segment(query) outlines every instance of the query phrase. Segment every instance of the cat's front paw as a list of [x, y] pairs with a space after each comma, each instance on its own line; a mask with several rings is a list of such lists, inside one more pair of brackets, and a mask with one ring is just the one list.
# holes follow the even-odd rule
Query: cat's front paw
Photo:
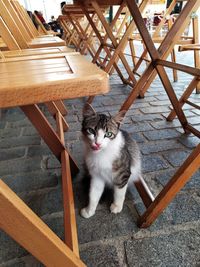
[[80, 212], [81, 216], [85, 218], [89, 218], [95, 214], [95, 211], [92, 211], [90, 210], [86, 207], [80, 210], [82, 211]]
[[116, 214], [121, 212], [123, 207], [121, 206], [115, 205], [117, 204], [112, 203], [110, 207], [110, 209], [111, 213], [112, 213]]

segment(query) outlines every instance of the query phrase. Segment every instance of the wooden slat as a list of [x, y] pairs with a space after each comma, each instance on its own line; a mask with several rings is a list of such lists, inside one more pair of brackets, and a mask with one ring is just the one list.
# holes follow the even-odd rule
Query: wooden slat
[[[78, 241], [75, 214], [74, 199], [73, 197], [72, 180], [70, 168], [69, 156], [66, 150], [62, 152], [61, 151], [61, 155], [62, 177], [62, 184], [63, 198], [64, 216], [65, 242], [71, 249], [74, 253], [75, 255], [79, 257]], [[56, 114], [57, 127], [59, 136], [61, 141], [64, 143], [65, 142], [64, 137], [63, 121], [62, 116], [59, 111]]]
[[[63, 131], [66, 132], [69, 128], [69, 126], [66, 121], [58, 107], [56, 103], [52, 101], [52, 102], [45, 103], [45, 104], [47, 107], [49, 111], [54, 118], [57, 122], [57, 114], [60, 114], [59, 120], [61, 116]], [[63, 103], [61, 101], [57, 101], [57, 102], [61, 103], [59, 102]], [[57, 128], [58, 130], [58, 127]]]
[[[48, 102], [50, 98], [53, 101], [64, 99], [101, 94], [105, 93], [109, 91], [108, 79], [108, 75], [97, 67], [86, 60], [85, 58], [78, 54], [65, 54], [65, 56], [55, 55], [51, 55], [55, 58], [55, 62], [57, 61], [56, 57], [64, 58], [66, 67], [70, 66], [70, 73], [65, 71], [56, 72], [56, 68], [54, 67], [53, 58], [49, 58], [45, 59], [45, 55], [38, 66], [38, 60], [15, 62], [6, 62], [1, 64], [0, 69], [0, 80], [2, 81], [0, 87], [0, 107], [18, 106], [36, 103], [41, 103]], [[40, 66], [43, 62], [44, 66], [44, 70], [49, 68], [51, 73], [43, 75], [33, 72], [31, 76], [30, 69]], [[17, 77], [14, 73], [19, 67], [21, 70], [21, 76]], [[9, 79], [3, 79], [5, 72], [9, 73]], [[27, 79], [26, 71], [29, 74]], [[40, 67], [41, 71], [42, 73], [43, 67]]]
[[144, 177], [139, 177], [134, 183], [137, 190], [145, 206], [148, 208], [154, 200], [154, 196], [153, 195], [149, 189], [146, 183], [143, 178]]
[[1, 36], [6, 43], [8, 48], [8, 49], [12, 50], [16, 50], [20, 49], [20, 48], [17, 43], [13, 36], [9, 30], [7, 26], [1, 16], [0, 18], [0, 30]]
[[[179, 100], [179, 104], [181, 108], [182, 107], [187, 99], [188, 99], [191, 94], [198, 83], [198, 79], [196, 77], [194, 78], [193, 79], [185, 91]], [[168, 121], [172, 121], [176, 116], [176, 113], [174, 109], [170, 112], [170, 113], [167, 118]]]
[[195, 68], [185, 65], [172, 62], [170, 62], [166, 60], [159, 59], [154, 62], [156, 63], [154, 64], [163, 66], [168, 67], [174, 69], [179, 70], [186, 73], [196, 76], [200, 77], [200, 69]]
[[4, 20], [12, 34], [15, 39], [20, 47], [20, 48], [25, 49], [23, 48], [28, 48], [28, 46], [25, 39], [24, 38], [20, 30], [17, 26], [15, 22], [10, 13], [6, 7], [3, 1], [0, 1], [0, 14], [3, 20]]
[[27, 32], [25, 28], [25, 26], [20, 19], [18, 15], [13, 8], [13, 7], [10, 2], [9, 0], [3, 0], [4, 3], [11, 15], [16, 23], [18, 28], [22, 30], [21, 31], [26, 41], [30, 41], [31, 39]]

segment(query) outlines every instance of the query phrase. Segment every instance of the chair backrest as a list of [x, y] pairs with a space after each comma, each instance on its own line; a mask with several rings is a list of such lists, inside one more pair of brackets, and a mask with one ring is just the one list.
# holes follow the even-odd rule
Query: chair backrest
[[19, 29], [14, 19], [9, 11], [3, 1], [0, 1], [0, 15], [9, 29], [14, 38], [20, 47], [21, 48], [23, 49], [28, 48], [28, 45], [26, 40], [24, 36], [21, 31], [21, 29]]

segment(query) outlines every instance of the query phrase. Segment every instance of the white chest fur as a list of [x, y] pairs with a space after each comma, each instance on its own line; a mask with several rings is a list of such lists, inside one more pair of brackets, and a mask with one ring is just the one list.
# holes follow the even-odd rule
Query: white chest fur
[[111, 140], [108, 144], [106, 148], [105, 148], [100, 151], [94, 151], [89, 148], [86, 149], [86, 153], [85, 158], [86, 163], [91, 176], [99, 178], [104, 180], [108, 184], [112, 183], [113, 178], [112, 171], [112, 166], [115, 159], [118, 158], [121, 148], [124, 144], [124, 140], [122, 136], [121, 132], [119, 132], [115, 139]]

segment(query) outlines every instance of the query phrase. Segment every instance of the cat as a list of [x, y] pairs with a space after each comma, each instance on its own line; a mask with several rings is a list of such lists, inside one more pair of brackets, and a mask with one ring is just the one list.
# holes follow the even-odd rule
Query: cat
[[119, 129], [125, 114], [125, 111], [121, 111], [115, 116], [108, 116], [104, 114], [100, 114], [95, 111], [90, 104], [87, 103], [83, 110], [82, 133], [85, 146], [85, 162], [91, 178], [89, 196], [89, 205], [81, 210], [81, 217], [88, 218], [94, 215], [100, 199], [106, 185], [113, 187], [114, 191], [113, 203], [111, 204], [110, 209], [111, 213], [120, 213], [122, 210], [128, 184], [134, 181], [137, 181], [141, 174], [141, 163], [140, 152], [137, 144], [129, 135], [126, 131]]

